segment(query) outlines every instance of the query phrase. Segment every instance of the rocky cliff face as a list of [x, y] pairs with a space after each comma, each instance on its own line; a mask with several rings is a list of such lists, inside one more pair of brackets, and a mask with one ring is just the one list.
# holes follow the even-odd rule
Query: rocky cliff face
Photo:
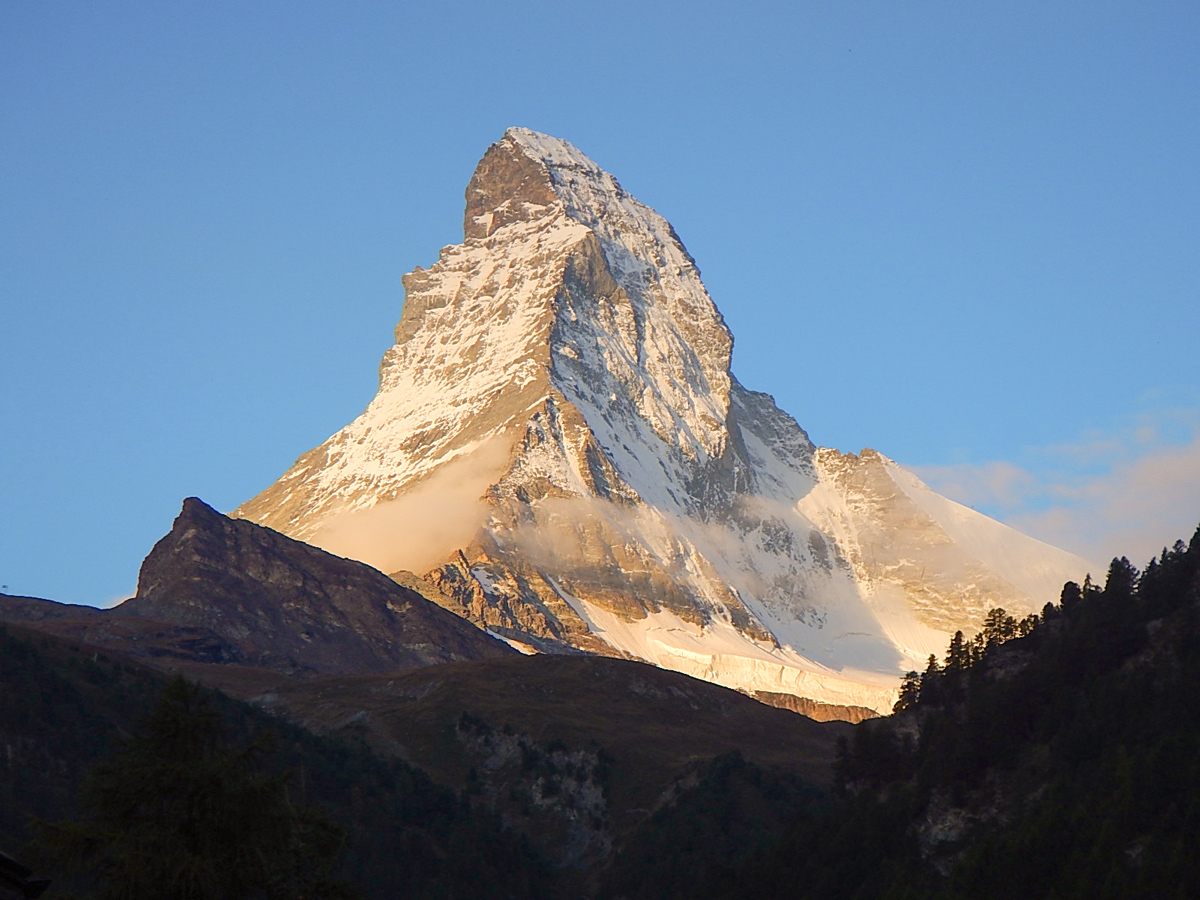
[[[1042, 585], [1082, 576], [1086, 564], [938, 497], [886, 458], [867, 450], [859, 458], [816, 449], [802, 429], [767, 396], [743, 388], [730, 372], [732, 337], [701, 281], [696, 265], [666, 220], [627, 194], [611, 176], [565, 141], [515, 127], [485, 153], [467, 189], [463, 244], [444, 248], [436, 264], [405, 276], [406, 299], [394, 345], [381, 361], [379, 393], [359, 418], [299, 460], [280, 480], [234, 513], [390, 572], [423, 572], [429, 597], [528, 650], [597, 652], [635, 657], [734, 687], [794, 694], [833, 704], [890, 709], [897, 675], [944, 648], [950, 631], [974, 628], [989, 605], [1027, 611], [1058, 595]], [[1014, 574], [1033, 564], [1046, 576], [1035, 584]]]
[[226, 518], [195, 498], [189, 498], [169, 533], [155, 545], [141, 567], [137, 595], [105, 615], [117, 621], [154, 621], [215, 636], [227, 651], [213, 662], [235, 662], [273, 669], [286, 674], [326, 674], [384, 672], [444, 662], [507, 656], [513, 651], [476, 627], [357, 561], [340, 558], [255, 524]]

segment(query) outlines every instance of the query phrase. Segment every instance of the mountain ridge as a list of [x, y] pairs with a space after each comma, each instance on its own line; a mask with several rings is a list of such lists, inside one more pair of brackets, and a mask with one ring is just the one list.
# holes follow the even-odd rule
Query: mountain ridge
[[160, 539], [142, 563], [136, 596], [109, 610], [69, 606], [42, 599], [0, 596], [0, 620], [30, 626], [49, 634], [117, 650], [164, 668], [204, 674], [224, 687], [230, 678], [262, 683], [282, 678], [351, 673], [389, 672], [447, 662], [517, 655], [510, 646], [361, 562], [338, 557], [248, 521], [227, 518], [196, 498], [187, 498], [167, 535]]

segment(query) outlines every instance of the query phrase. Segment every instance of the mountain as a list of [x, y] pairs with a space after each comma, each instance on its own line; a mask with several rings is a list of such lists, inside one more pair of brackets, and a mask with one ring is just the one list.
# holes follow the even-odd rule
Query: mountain
[[804, 786], [812, 796], [829, 789], [837, 741], [853, 731], [845, 722], [815, 722], [802, 715], [770, 707], [728, 689], [635, 661], [580, 655], [515, 655], [511, 658], [438, 665], [392, 675], [336, 676], [286, 682], [254, 701], [320, 734], [363, 743], [385, 756], [398, 756], [426, 771], [438, 782], [467, 792], [499, 815], [503, 824], [530, 838], [569, 886], [564, 897], [593, 896], [598, 877], [634, 844], [653, 811], [671, 803], [713, 759], [732, 754], [764, 772]]
[[183, 625], [201, 625], [250, 644], [267, 660], [290, 669], [296, 663], [319, 673], [389, 671], [438, 663], [510, 655], [510, 648], [363, 564], [335, 556], [252, 523], [226, 518], [195, 498], [187, 499], [169, 534], [156, 544], [141, 566], [136, 595], [116, 609], [121, 614], [164, 620]]
[[188, 498], [168, 534], [157, 543], [142, 564], [136, 596], [108, 611], [0, 594], [0, 621], [19, 623], [50, 634], [119, 651], [237, 692], [239, 685], [264, 686], [280, 681], [282, 676], [310, 677], [323, 674], [391, 672], [433, 664], [519, 655], [506, 644], [358, 561], [340, 558], [253, 523], [225, 517], [196, 498]]
[[[349, 832], [342, 875], [372, 897], [595, 897], [597, 886], [617, 860], [642, 846], [640, 835], [662, 809], [705, 784], [705, 772], [715, 765], [748, 773], [766, 797], [745, 820], [728, 824], [694, 850], [704, 855], [726, 846], [738, 859], [766, 834], [782, 839], [799, 802], [810, 805], [830, 787], [836, 743], [854, 730], [844, 722], [823, 723], [763, 705], [735, 691], [638, 662], [585, 655], [525, 655], [510, 652], [503, 656], [367, 675], [276, 676], [270, 690], [241, 692], [242, 703], [212, 692], [210, 701], [237, 746], [255, 745], [254, 759], [292, 773], [293, 801], [320, 804]], [[120, 651], [49, 633], [40, 626], [69, 618], [70, 608], [37, 600], [43, 615], [27, 624], [0, 624], [0, 770], [0, 848], [19, 849], [35, 829], [29, 816], [48, 820], [78, 814], [81, 783], [88, 768], [124, 747], [165, 686], [161, 656], [148, 665]], [[63, 890], [62, 872], [43, 859], [37, 869]], [[30, 610], [26, 598], [0, 598], [0, 610]], [[227, 664], [202, 670], [205, 681], [236, 667]]]
[[437, 263], [404, 276], [406, 299], [393, 346], [382, 357], [379, 391], [362, 415], [295, 463], [279, 480], [232, 514], [367, 563], [528, 652], [583, 652], [634, 657], [731, 687], [888, 711], [899, 673], [922, 666], [956, 629], [976, 631], [991, 606], [1024, 614], [1055, 598], [1064, 580], [1082, 578], [1088, 564], [937, 495], [891, 460], [869, 449], [857, 455], [818, 448], [769, 395], [745, 389], [730, 372], [733, 338], [703, 284], [697, 266], [668, 222], [624, 191], [614, 178], [565, 141], [514, 127], [486, 151], [467, 187], [463, 243], [442, 249]]

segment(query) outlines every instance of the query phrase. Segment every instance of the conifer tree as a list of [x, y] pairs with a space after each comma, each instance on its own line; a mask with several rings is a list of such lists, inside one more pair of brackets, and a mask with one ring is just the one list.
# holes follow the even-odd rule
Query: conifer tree
[[1082, 601], [1090, 599], [1101, 590], [1092, 582], [1090, 572], [1086, 576], [1080, 592]]
[[910, 671], [903, 676], [897, 701], [892, 711], [897, 712], [915, 707], [919, 703], [922, 676], [916, 671]]
[[1107, 599], [1128, 599], [1132, 597], [1136, 588], [1138, 577], [1137, 570], [1126, 557], [1112, 559], [1107, 575], [1104, 591]]
[[[1062, 610], [1066, 611], [1076, 606], [1083, 599], [1083, 592], [1079, 584], [1072, 581], [1067, 581], [1063, 587], [1060, 596], [1060, 605]], [[1086, 583], [1090, 584], [1090, 575], [1088, 575]]]
[[970, 667], [971, 663], [970, 649], [963, 633], [960, 629], [955, 633], [950, 642], [946, 658], [946, 671], [963, 671]]
[[1015, 618], [1010, 615], [1002, 608], [994, 608], [988, 612], [984, 623], [983, 634], [988, 645], [1002, 643], [1010, 639], [1016, 635], [1017, 625]]

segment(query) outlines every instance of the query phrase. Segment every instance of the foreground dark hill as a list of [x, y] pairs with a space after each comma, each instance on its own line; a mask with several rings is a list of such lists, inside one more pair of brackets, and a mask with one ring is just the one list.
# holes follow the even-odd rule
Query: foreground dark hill
[[[255, 698], [256, 707], [225, 700], [220, 708], [240, 735], [276, 730], [283, 735], [283, 761], [299, 773], [307, 799], [320, 802], [351, 832], [349, 871], [370, 896], [441, 896], [432, 885], [459, 885], [444, 897], [593, 897], [609, 871], [641, 846], [654, 814], [707, 787], [714, 771], [737, 774], [732, 786], [723, 781], [716, 795], [753, 806], [756, 815], [721, 825], [696, 849], [704, 859], [717, 852], [735, 860], [770, 837], [778, 838], [799, 805], [811, 803], [830, 780], [836, 739], [852, 730], [846, 723], [819, 723], [710, 684], [635, 662], [602, 657], [520, 657], [448, 664], [382, 675], [332, 676], [301, 680], [279, 676], [276, 690]], [[0, 634], [0, 742], [11, 751], [0, 762], [0, 846], [26, 838], [25, 816], [53, 818], [72, 813], [83, 773], [131, 732], [164, 681], [151, 667], [114, 652], [10, 624]], [[393, 887], [412, 882], [434, 893], [394, 893]], [[718, 824], [724, 815], [720, 807], [694, 819]], [[476, 891], [464, 872], [496, 882]], [[489, 872], [497, 864], [511, 868], [502, 878]], [[412, 854], [433, 854], [422, 864]]]
[[837, 739], [852, 732], [846, 722], [819, 723], [791, 712], [770, 707], [728, 689], [642, 663], [599, 657], [538, 656], [442, 665], [391, 675], [331, 677], [286, 684], [257, 701], [318, 732], [359, 737], [383, 753], [395, 753], [429, 771], [440, 782], [488, 796], [510, 825], [528, 833], [559, 862], [590, 869], [605, 861], [610, 849], [621, 850], [632, 831], [714, 757], [735, 752], [757, 767], [821, 788], [829, 787]]
[[639, 662], [611, 658], [545, 655], [443, 665], [388, 675], [328, 677], [284, 684], [258, 701], [268, 708], [282, 707], [313, 730], [332, 731], [351, 729], [443, 776], [448, 783], [462, 783], [471, 764], [454, 732], [462, 730], [463, 717], [527, 734], [540, 741], [603, 745], [608, 754], [631, 763], [646, 782], [654, 783], [694, 761], [737, 750], [749, 759], [764, 765], [788, 767], [815, 784], [828, 787], [832, 778], [831, 762], [838, 738], [851, 734], [851, 726], [839, 722], [821, 723], [791, 712], [764, 705], [737, 692]]
[[[500, 830], [494, 816], [480, 803], [472, 804], [401, 760], [382, 758], [355, 744], [322, 738], [261, 711], [217, 694], [211, 700], [235, 746], [247, 746], [268, 733], [275, 736], [267, 760], [274, 771], [292, 772], [291, 789], [296, 803], [320, 805], [348, 834], [339, 875], [371, 898], [487, 898], [522, 900], [546, 896], [547, 877], [537, 855], [515, 835]], [[89, 767], [114, 752], [152, 708], [167, 681], [159, 672], [121, 655], [17, 626], [0, 626], [0, 748], [0, 849], [13, 851], [33, 835], [28, 818], [57, 819], [79, 815], [79, 788]], [[38, 864], [37, 875], [58, 881], [59, 873], [27, 849], [20, 858]]]

